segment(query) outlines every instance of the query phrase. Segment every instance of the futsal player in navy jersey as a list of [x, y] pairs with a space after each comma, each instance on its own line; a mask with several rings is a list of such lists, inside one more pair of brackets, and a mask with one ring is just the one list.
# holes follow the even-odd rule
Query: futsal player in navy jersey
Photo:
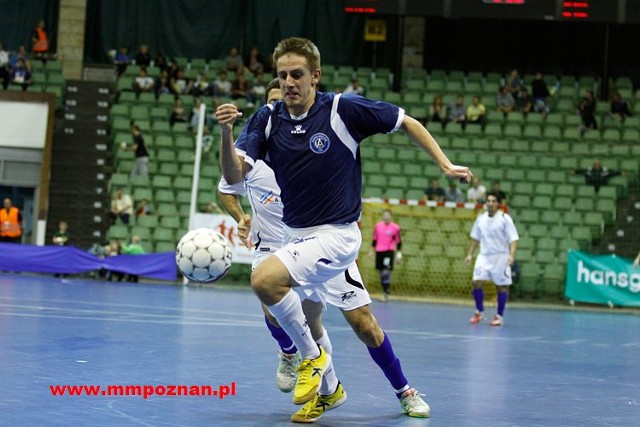
[[[327, 332], [322, 326], [322, 313], [328, 303], [342, 310], [343, 315], [359, 338], [366, 346], [373, 360], [381, 369], [394, 389], [404, 412], [411, 417], [429, 417], [430, 409], [416, 390], [410, 387], [389, 339], [369, 309], [371, 301], [356, 264], [352, 263], [344, 274], [340, 274], [326, 283], [326, 296], [313, 295], [313, 300], [306, 299], [303, 303], [303, 310], [309, 323], [314, 339], [330, 353], [331, 345]], [[283, 239], [282, 206], [279, 189], [272, 171], [263, 160], [258, 160], [242, 182], [231, 186], [222, 177], [218, 189], [218, 199], [238, 223], [238, 235], [246, 245], [250, 240], [254, 246], [254, 268], [271, 254], [280, 248]], [[317, 396], [306, 404], [291, 417], [293, 422], [316, 422], [326, 411], [339, 407], [346, 399], [346, 393], [334, 374], [329, 379], [326, 374]], [[296, 378], [294, 366], [297, 349], [286, 333], [264, 306], [267, 326], [280, 347], [280, 361], [276, 376], [276, 384], [281, 391], [289, 392], [294, 388]], [[278, 80], [274, 79], [266, 87], [266, 99], [269, 104], [282, 98]], [[252, 208], [253, 218], [244, 212], [237, 195], [247, 196]]]
[[321, 77], [320, 52], [310, 40], [295, 37], [282, 40], [274, 50], [273, 58], [284, 100], [260, 108], [247, 122], [234, 147], [233, 124], [239, 115], [236, 105], [222, 104], [216, 111], [216, 117], [221, 127], [221, 163], [225, 180], [231, 185], [241, 182], [257, 160], [264, 160], [272, 168], [281, 191], [285, 240], [283, 247], [258, 265], [251, 275], [251, 288], [291, 338], [302, 355], [298, 378], [293, 395], [294, 404], [303, 404], [314, 398], [321, 384], [322, 376], [330, 363], [330, 357], [324, 349], [316, 344], [309, 331], [298, 294], [290, 288], [299, 285], [302, 293], [312, 293], [319, 286], [345, 271], [356, 258], [361, 242], [361, 235], [356, 223], [361, 211], [361, 173], [359, 143], [371, 135], [404, 130], [414, 142], [431, 156], [446, 176], [467, 183], [473, 175], [467, 167], [454, 165], [444, 154], [430, 133], [416, 120], [406, 115], [403, 109], [388, 103], [369, 100], [358, 95], [325, 93], [315, 91]]

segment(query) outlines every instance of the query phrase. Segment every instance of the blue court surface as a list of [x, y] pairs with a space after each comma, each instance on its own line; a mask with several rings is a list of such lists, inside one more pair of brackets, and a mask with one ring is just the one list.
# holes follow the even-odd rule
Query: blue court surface
[[[0, 426], [276, 426], [291, 425], [289, 417], [298, 407], [291, 404], [291, 396], [275, 389], [276, 345], [264, 325], [257, 298], [250, 291], [151, 284], [115, 283], [84, 279], [63, 279], [15, 274], [0, 275]], [[389, 335], [412, 386], [424, 393], [433, 410], [431, 419], [412, 419], [402, 414], [391, 387], [336, 309], [330, 308], [324, 318], [333, 343], [335, 367], [349, 397], [343, 406], [325, 414], [316, 424], [323, 426], [640, 426], [640, 316], [632, 312], [536, 309], [508, 306], [503, 328], [468, 324], [472, 311], [471, 298], [467, 306], [408, 302], [372, 303], [373, 312]], [[50, 385], [100, 386], [102, 392], [109, 386], [148, 386], [162, 393], [162, 385], [212, 386], [217, 391], [230, 391], [235, 382], [234, 396], [127, 396], [99, 392], [97, 396], [53, 396]]]

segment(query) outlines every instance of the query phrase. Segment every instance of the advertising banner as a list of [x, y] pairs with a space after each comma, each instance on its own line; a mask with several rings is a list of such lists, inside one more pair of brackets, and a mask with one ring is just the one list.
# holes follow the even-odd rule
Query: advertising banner
[[192, 229], [203, 228], [210, 228], [219, 232], [226, 237], [232, 247], [233, 253], [232, 263], [252, 264], [254, 256], [253, 252], [253, 248], [249, 249], [242, 244], [237, 234], [237, 223], [230, 215], [218, 214], [195, 213], [192, 219]]
[[568, 260], [565, 291], [565, 297], [574, 301], [591, 303], [633, 307], [640, 307], [640, 269], [634, 269], [631, 260], [613, 255], [593, 255], [578, 251], [569, 251]]

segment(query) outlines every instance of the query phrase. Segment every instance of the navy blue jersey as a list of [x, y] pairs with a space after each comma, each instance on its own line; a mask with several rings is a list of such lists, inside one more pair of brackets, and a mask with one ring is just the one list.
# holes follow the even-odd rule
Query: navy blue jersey
[[388, 133], [398, 130], [404, 118], [404, 110], [391, 104], [367, 99], [357, 95], [318, 92], [313, 106], [303, 119], [292, 119], [282, 101], [262, 107], [248, 121], [237, 140], [236, 148], [245, 154], [245, 161], [251, 165], [259, 159], [265, 160], [274, 170], [284, 206], [283, 222], [289, 226], [297, 228], [328, 224], [341, 224], [357, 221], [361, 210], [361, 169], [359, 145], [362, 140], [376, 133]]

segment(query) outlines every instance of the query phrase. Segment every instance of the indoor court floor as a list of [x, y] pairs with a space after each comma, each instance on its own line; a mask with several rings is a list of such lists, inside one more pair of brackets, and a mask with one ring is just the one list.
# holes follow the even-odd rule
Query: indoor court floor
[[[250, 291], [152, 284], [116, 283], [76, 278], [63, 279], [17, 274], [0, 274], [0, 426], [290, 426], [289, 417], [298, 407], [275, 387], [276, 345], [264, 325], [258, 301]], [[389, 384], [337, 310], [330, 308], [324, 317], [333, 344], [336, 371], [349, 397], [343, 406], [325, 414], [316, 425], [325, 426], [632, 426], [640, 426], [640, 314], [631, 312], [507, 307], [504, 328], [468, 324], [472, 309], [471, 297], [466, 306], [396, 301], [372, 304], [372, 311], [387, 332], [411, 384], [424, 394], [433, 411], [431, 419], [415, 419], [404, 416]], [[54, 396], [50, 388], [57, 385], [98, 386], [138, 385], [162, 392], [162, 385], [211, 386], [218, 391], [235, 389], [235, 396], [130, 396], [112, 395]]]

